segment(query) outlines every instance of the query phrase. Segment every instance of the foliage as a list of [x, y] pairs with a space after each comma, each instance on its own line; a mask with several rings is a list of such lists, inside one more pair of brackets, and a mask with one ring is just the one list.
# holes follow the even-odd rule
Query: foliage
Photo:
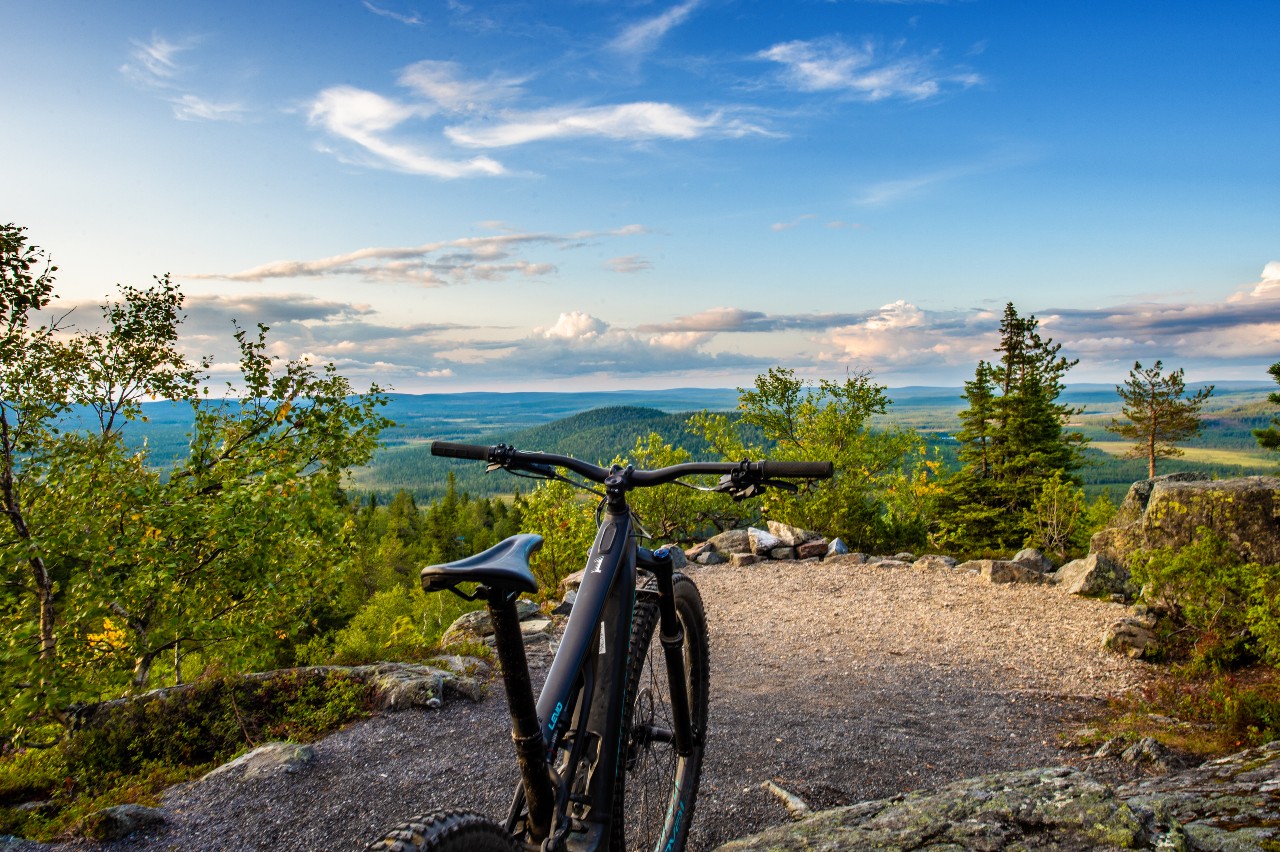
[[[725, 494], [698, 490], [673, 483], [661, 487], [636, 489], [627, 496], [630, 506], [654, 542], [692, 544], [724, 530], [739, 526], [748, 515], [748, 509], [734, 502]], [[629, 458], [619, 457], [613, 461], [620, 466], [630, 464], [639, 469], [651, 469], [685, 463], [693, 459], [685, 448], [671, 446], [658, 432], [651, 432], [648, 436], [638, 439]]]
[[[837, 472], [831, 480], [808, 484], [796, 495], [776, 488], [767, 492], [761, 503], [761, 512], [773, 519], [844, 538], [851, 547], [873, 551], [922, 544], [936, 490], [933, 480], [936, 465], [930, 463], [923, 440], [913, 430], [871, 428], [871, 416], [884, 413], [889, 403], [884, 387], [873, 382], [868, 374], [849, 375], [843, 383], [822, 379], [816, 383], [796, 377], [793, 370], [776, 366], [756, 378], [754, 389], [740, 389], [739, 422], [720, 414], [703, 413], [692, 418], [690, 426], [728, 460], [768, 458], [787, 461], [833, 461]], [[756, 428], [766, 444], [751, 443], [747, 429]]]
[[[1273, 417], [1270, 426], [1262, 429], [1256, 429], [1252, 433], [1258, 445], [1265, 449], [1272, 450], [1280, 449], [1280, 421], [1280, 417]], [[1268, 372], [1276, 382], [1280, 384], [1280, 362], [1276, 362], [1269, 367]], [[1273, 392], [1268, 395], [1268, 401], [1273, 405], [1280, 405], [1280, 392]]]
[[1067, 560], [1069, 554], [1074, 553], [1086, 512], [1085, 497], [1082, 489], [1063, 479], [1060, 471], [1055, 471], [1047, 481], [1031, 507], [1024, 511], [1023, 525], [1030, 531], [1024, 545], [1037, 548], [1049, 555], [1055, 556], [1059, 564]]
[[1137, 552], [1130, 562], [1134, 580], [1143, 586], [1145, 598], [1171, 611], [1163, 639], [1175, 656], [1186, 656], [1199, 665], [1220, 669], [1257, 659], [1280, 666], [1280, 567], [1243, 562], [1226, 541], [1210, 530], [1198, 527], [1195, 542], [1179, 549], [1161, 548]]
[[308, 645], [300, 655], [303, 662], [314, 664], [356, 665], [386, 661], [415, 661], [427, 659], [438, 652], [440, 635], [462, 614], [480, 607], [480, 602], [468, 602], [448, 592], [424, 593], [421, 588], [396, 585], [376, 593], [363, 605], [346, 626], [336, 632], [331, 639], [322, 637]]
[[1040, 336], [1036, 317], [1020, 317], [1010, 302], [1001, 321], [1000, 361], [979, 361], [973, 380], [966, 382], [964, 397], [970, 406], [959, 414], [962, 427], [956, 434], [961, 469], [947, 480], [940, 503], [941, 518], [937, 538], [948, 547], [963, 553], [1014, 550], [1032, 533], [1027, 526], [1030, 511], [1054, 475], [1078, 485], [1071, 472], [1080, 466], [1081, 434], [1063, 431], [1065, 423], [1080, 410], [1058, 402], [1065, 375], [1076, 363], [1060, 355], [1061, 345]]
[[163, 787], [205, 772], [209, 767], [268, 740], [310, 741], [341, 725], [368, 715], [372, 705], [372, 687], [341, 672], [285, 671], [264, 678], [214, 677], [191, 684], [162, 697], [148, 696], [102, 711], [104, 718], [75, 731], [55, 748], [21, 750], [0, 759], [0, 805], [40, 798], [51, 802], [51, 814], [22, 818], [18, 813], [0, 811], [0, 829], [47, 839], [97, 809], [127, 801], [152, 801]]
[[[1174, 667], [1137, 691], [1115, 699], [1102, 723], [1103, 737], [1119, 735], [1135, 740], [1151, 735], [1172, 748], [1212, 758], [1280, 739], [1280, 671], [1264, 665], [1229, 672], [1208, 672], [1196, 667]], [[1177, 723], [1170, 725], [1168, 719], [1176, 719]]]
[[[0, 737], [16, 742], [64, 717], [70, 704], [147, 689], [156, 674], [175, 680], [212, 662], [269, 668], [290, 658], [293, 644], [315, 625], [325, 609], [330, 584], [347, 569], [351, 530], [340, 488], [344, 469], [368, 460], [385, 421], [376, 411], [384, 401], [377, 386], [358, 396], [330, 364], [318, 369], [304, 360], [279, 363], [269, 354], [264, 325], [253, 335], [237, 329], [242, 382], [220, 399], [198, 391], [206, 362], [192, 363], [176, 348], [183, 296], [165, 276], [149, 289], [122, 287], [121, 300], [102, 306], [103, 329], [66, 334], [47, 316], [53, 296], [52, 266], [37, 274], [43, 254], [26, 246], [21, 228], [0, 228], [0, 304], [5, 330], [0, 345], [0, 484], [7, 522], [0, 532], [0, 620], [6, 640], [0, 647], [0, 677], [14, 689], [0, 716]], [[130, 450], [121, 438], [124, 424], [141, 416], [141, 399], [165, 394], [188, 403], [193, 413], [188, 452], [164, 470], [143, 449]], [[72, 406], [93, 412], [91, 426], [82, 428]]]
[[1148, 459], [1148, 478], [1156, 477], [1156, 460], [1160, 458], [1182, 456], [1184, 451], [1174, 445], [1192, 438], [1200, 432], [1199, 411], [1212, 394], [1213, 386], [1204, 387], [1191, 396], [1187, 396], [1181, 367], [1164, 376], [1162, 362], [1157, 360], [1153, 367], [1143, 368], [1140, 362], [1135, 363], [1125, 384], [1115, 389], [1125, 403], [1122, 412], [1128, 423], [1113, 418], [1107, 429], [1125, 439], [1138, 442], [1125, 456]]
[[541, 535], [544, 540], [542, 547], [530, 558], [530, 565], [539, 584], [539, 595], [546, 598], [556, 595], [561, 579], [583, 567], [586, 554], [596, 534], [595, 500], [583, 498], [580, 493], [567, 483], [559, 481], [547, 481], [540, 484], [523, 502], [521, 518], [524, 531]]

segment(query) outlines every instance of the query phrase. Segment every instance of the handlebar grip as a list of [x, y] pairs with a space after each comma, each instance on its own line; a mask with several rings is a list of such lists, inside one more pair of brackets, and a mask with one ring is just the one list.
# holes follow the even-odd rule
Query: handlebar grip
[[431, 455], [437, 456], [484, 461], [488, 461], [491, 448], [487, 446], [439, 441], [433, 441], [430, 448]]
[[834, 464], [830, 462], [800, 462], [778, 461], [765, 461], [760, 464], [763, 477], [823, 479], [832, 477], [834, 472]]

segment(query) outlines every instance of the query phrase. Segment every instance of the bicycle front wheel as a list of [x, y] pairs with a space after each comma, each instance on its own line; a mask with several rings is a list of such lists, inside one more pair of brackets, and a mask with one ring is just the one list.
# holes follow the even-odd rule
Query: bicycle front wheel
[[612, 850], [640, 852], [677, 852], [684, 847], [693, 813], [705, 745], [709, 685], [707, 629], [703, 605], [694, 582], [683, 574], [675, 574], [673, 587], [676, 612], [684, 632], [683, 656], [694, 746], [687, 756], [677, 754], [673, 738], [674, 727], [667, 667], [660, 637], [659, 611], [656, 601], [638, 598], [633, 618], [628, 670], [627, 706], [624, 712], [622, 746], [625, 764], [617, 779], [614, 798]]

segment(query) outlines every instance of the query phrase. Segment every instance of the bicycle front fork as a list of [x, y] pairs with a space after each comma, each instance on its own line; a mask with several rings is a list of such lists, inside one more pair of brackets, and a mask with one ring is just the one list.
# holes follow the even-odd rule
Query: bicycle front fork
[[643, 552], [638, 564], [652, 572], [656, 578], [659, 595], [660, 639], [663, 649], [667, 670], [674, 728], [674, 744], [677, 754], [688, 757], [694, 745], [684, 654], [685, 634], [676, 610], [674, 591], [674, 564], [666, 548], [653, 552], [652, 559], [645, 559]]

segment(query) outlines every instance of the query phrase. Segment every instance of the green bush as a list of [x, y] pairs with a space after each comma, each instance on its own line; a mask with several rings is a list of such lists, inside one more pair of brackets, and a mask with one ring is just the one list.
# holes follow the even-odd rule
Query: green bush
[[361, 607], [348, 625], [337, 632], [330, 641], [310, 642], [302, 652], [302, 660], [309, 664], [355, 665], [385, 661], [412, 661], [426, 659], [437, 652], [441, 635], [458, 616], [481, 606], [480, 602], [468, 602], [448, 592], [425, 593], [419, 588], [397, 586], [376, 593]]
[[1244, 562], [1219, 535], [1201, 526], [1193, 543], [1180, 549], [1162, 548], [1140, 551], [1131, 559], [1132, 578], [1144, 588], [1144, 596], [1150, 601], [1171, 610], [1170, 627], [1165, 629], [1165, 641], [1176, 653], [1188, 655], [1193, 662], [1221, 670], [1255, 659], [1280, 666], [1280, 601], [1276, 600], [1280, 584], [1280, 566]]

